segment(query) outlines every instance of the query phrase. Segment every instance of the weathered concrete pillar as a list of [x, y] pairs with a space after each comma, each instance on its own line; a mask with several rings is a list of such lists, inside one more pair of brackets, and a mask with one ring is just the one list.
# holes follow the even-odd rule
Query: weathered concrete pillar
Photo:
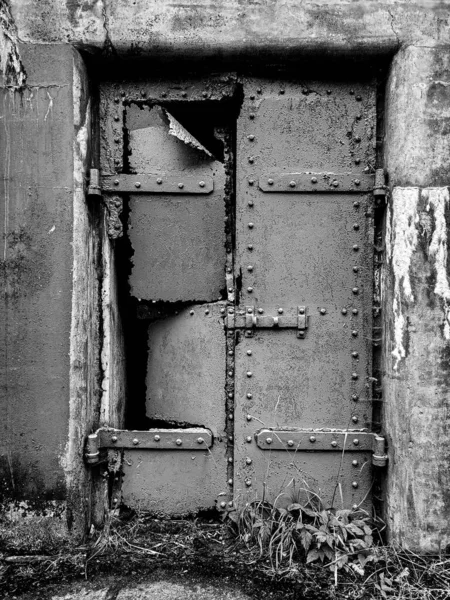
[[385, 337], [384, 420], [389, 440], [390, 458], [387, 486], [387, 516], [391, 540], [411, 549], [429, 551], [444, 549], [450, 542], [450, 297], [448, 246], [450, 163], [450, 47], [418, 47], [410, 46], [401, 50], [394, 59], [387, 87], [386, 138], [386, 166], [389, 176], [391, 195], [387, 211], [384, 292]]

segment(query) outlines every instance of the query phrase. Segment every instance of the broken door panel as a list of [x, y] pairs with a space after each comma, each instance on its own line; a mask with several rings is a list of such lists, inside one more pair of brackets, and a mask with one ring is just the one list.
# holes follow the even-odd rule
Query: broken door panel
[[[314, 439], [309, 450], [261, 449], [255, 442], [260, 428], [288, 430], [297, 429], [354, 431], [370, 427], [372, 418], [369, 378], [371, 374], [372, 232], [371, 199], [365, 179], [374, 167], [375, 90], [372, 84], [321, 83], [301, 84], [249, 79], [244, 85], [245, 98], [237, 129], [236, 274], [242, 274], [242, 291], [238, 312], [245, 314], [250, 310], [256, 317], [254, 331], [242, 330], [236, 349], [235, 446], [235, 496], [240, 502], [264, 495], [272, 501], [294, 477], [306, 481], [331, 502], [337, 484], [346, 503], [359, 504], [370, 493], [369, 453], [360, 452], [359, 457], [333, 446], [331, 452], [314, 451]], [[282, 315], [294, 313], [301, 306], [308, 326], [303, 330], [281, 328]], [[258, 315], [263, 327], [265, 315], [278, 318], [270, 328], [259, 329]]]
[[[215, 301], [221, 298], [225, 265], [225, 207], [224, 194], [225, 176], [224, 165], [214, 159], [209, 151], [192, 136], [164, 109], [157, 105], [152, 107], [131, 105], [127, 110], [126, 119], [128, 133], [129, 167], [133, 173], [153, 175], [157, 183], [161, 182], [161, 193], [149, 195], [143, 193], [130, 196], [129, 235], [134, 253], [132, 271], [129, 279], [132, 295], [141, 299], [152, 299], [166, 301]], [[185, 176], [190, 180], [197, 179], [200, 191], [204, 185], [205, 180], [213, 179], [213, 190], [210, 194], [183, 193]], [[166, 180], [179, 189], [176, 196], [164, 192]]]
[[226, 359], [226, 344], [222, 317], [223, 303], [216, 304], [192, 305], [171, 316], [151, 323], [148, 328], [148, 363], [146, 383], [147, 387], [147, 416], [153, 420], [188, 424], [209, 427], [215, 435], [224, 435], [225, 409], [224, 399]]

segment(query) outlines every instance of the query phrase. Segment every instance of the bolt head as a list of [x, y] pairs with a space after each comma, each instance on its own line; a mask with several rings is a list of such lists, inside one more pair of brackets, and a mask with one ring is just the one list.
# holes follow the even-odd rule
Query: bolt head
[[114, 443], [116, 443], [118, 439], [118, 437], [114, 435], [113, 437], [112, 435], [111, 441]]
[[358, 378], [358, 374], [354, 372], [353, 374], [352, 372], [352, 378], [353, 380], [357, 380]]
[[272, 185], [274, 184], [274, 180], [270, 178], [269, 178], [267, 182], [269, 184], [267, 185]]
[[255, 182], [254, 179], [249, 179], [248, 182], [250, 186], [253, 186]]
[[233, 463], [233, 458], [231, 457], [228, 458], [228, 463]]
[[251, 378], [253, 374], [251, 371], [247, 371], [246, 375], [247, 375], [248, 378]]
[[358, 467], [359, 462], [358, 464], [358, 460], [353, 460], [352, 463], [352, 465], [356, 467], [357, 465]]
[[232, 399], [234, 395], [233, 392], [229, 392], [228, 394], [228, 398]]
[[311, 179], [311, 183], [315, 184], [316, 182], [317, 184], [317, 179], [316, 177], [312, 177]]
[[252, 355], [252, 350], [250, 349], [248, 350], [247, 351], [247, 355], [250, 356]]
[[358, 186], [360, 185], [360, 181], [359, 179], [355, 179], [354, 182], [355, 185]]
[[359, 292], [359, 288], [355, 287], [352, 290], [353, 294], [357, 295]]
[[247, 414], [246, 418], [248, 422], [252, 421], [252, 416], [249, 414]]
[[291, 447], [294, 445], [294, 441], [292, 440], [288, 440], [287, 444], [290, 448]]
[[221, 308], [220, 311], [221, 314], [224, 314], [225, 313], [225, 309], [223, 308]]
[[199, 186], [203, 188], [204, 186], [205, 188], [205, 183], [204, 181], [200, 181], [199, 184]]
[[265, 311], [261, 308], [258, 308], [258, 312], [259, 314], [263, 314], [264, 312]]
[[252, 399], [252, 393], [247, 393], [247, 397], [248, 399]]
[[137, 445], [139, 444], [139, 440], [136, 438], [134, 438], [132, 442], [134, 444], [132, 445]]
[[356, 423], [358, 422], [358, 418], [357, 416], [353, 416], [352, 418], [352, 422]]
[[272, 440], [273, 442], [272, 438], [268, 437], [267, 439], [266, 437], [266, 442], [268, 445], [272, 444]]
[[341, 311], [342, 314], [345, 315], [346, 315], [348, 311], [347, 310], [346, 308], [343, 308]]
[[162, 180], [161, 178], [157, 178], [157, 179], [156, 181], [158, 185], [161, 185], [162, 184]]
[[248, 293], [252, 293], [253, 292], [253, 288], [252, 287], [248, 287], [247, 290]]
[[354, 401], [358, 401], [359, 397], [357, 394], [353, 394], [352, 396], [352, 400]]
[[141, 187], [141, 183], [139, 182], [135, 182], [135, 186], [136, 188], [140, 188]]
[[250, 156], [249, 158], [248, 156], [248, 162], [251, 164], [255, 163], [254, 162], [254, 157]]
[[289, 182], [289, 186], [292, 188], [296, 187], [296, 182], [293, 180]]
[[246, 442], [249, 443], [251, 443], [252, 439], [251, 436], [247, 436], [246, 438]]
[[353, 249], [355, 252], [359, 250], [359, 246], [357, 245], [353, 245]]
[[250, 222], [249, 224], [248, 222], [248, 227], [249, 229], [253, 229], [254, 225], [254, 223]]
[[191, 316], [195, 315], [194, 314], [194, 310], [191, 310], [190, 313]]
[[182, 444], [182, 440], [178, 438], [176, 441], [176, 445], [181, 446]]
[[160, 437], [159, 435], [155, 435], [154, 438], [154, 440], [158, 442], [160, 441]]
[[358, 358], [359, 355], [358, 352], [352, 352], [352, 357], [354, 358]]
[[178, 182], [178, 187], [179, 189], [183, 189], [184, 188], [184, 184], [180, 182], [179, 184]]
[[246, 459], [246, 464], [248, 465], [252, 464], [252, 459], [248, 457]]
[[331, 443], [332, 448], [333, 447], [337, 447], [338, 443], [337, 445], [337, 441], [333, 440]]
[[355, 337], [359, 336], [358, 335], [358, 331], [357, 330], [353, 330], [352, 332], [352, 336]]
[[358, 484], [355, 480], [353, 483], [352, 481], [352, 487], [356, 489], [357, 487], [358, 489]]
[[114, 180], [114, 185], [117, 185], [115, 186], [119, 185], [119, 180], [117, 179]]
[[316, 437], [314, 436], [310, 436], [309, 440], [311, 443], [315, 443], [316, 441]]
[[204, 439], [202, 437], [198, 437], [200, 438], [197, 438], [197, 442], [199, 445], [204, 443]]
[[245, 483], [247, 487], [250, 487], [252, 484], [251, 480], [246, 480]]
[[321, 308], [320, 310], [320, 314], [323, 315], [327, 314], [326, 313], [326, 309], [325, 308]]
[[357, 446], [359, 445], [359, 441], [356, 437], [353, 441], [353, 443], [356, 447]]
[[357, 315], [358, 313], [358, 309], [353, 309], [352, 312], [353, 315]]
[[332, 183], [333, 187], [335, 187], [335, 188], [339, 186], [339, 182], [336, 180], [335, 179]]
[[254, 141], [255, 137], [253, 134], [251, 134], [247, 136], [249, 141]]
[[304, 308], [300, 308], [299, 310], [299, 314], [303, 314], [305, 313], [305, 309]]
[[357, 273], [358, 271], [359, 273], [359, 268], [358, 266], [354, 266], [353, 268], [353, 272]]
[[251, 272], [253, 271], [253, 267], [252, 265], [248, 265], [247, 269], [250, 273]]
[[230, 478], [228, 481], [228, 485], [231, 485], [229, 486], [233, 485], [233, 479]]

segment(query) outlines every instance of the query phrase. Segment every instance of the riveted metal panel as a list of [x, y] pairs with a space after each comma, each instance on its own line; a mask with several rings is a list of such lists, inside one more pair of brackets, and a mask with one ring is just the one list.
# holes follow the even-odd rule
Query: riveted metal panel
[[[370, 457], [355, 459], [354, 452], [313, 452], [261, 449], [254, 436], [262, 428], [371, 428], [371, 403], [369, 379], [371, 372], [372, 234], [373, 229], [370, 184], [374, 167], [375, 90], [371, 82], [364, 84], [327, 82], [299, 84], [287, 81], [247, 80], [244, 85], [244, 102], [238, 122], [237, 143], [236, 271], [242, 274], [242, 292], [238, 313], [251, 304], [264, 315], [267, 306], [277, 306], [287, 314], [301, 304], [309, 315], [308, 328], [301, 339], [288, 329], [255, 329], [251, 339], [242, 334], [236, 348], [235, 495], [241, 501], [265, 492], [274, 498], [293, 477], [311, 482], [330, 500], [338, 483], [345, 501], [358, 504], [370, 490], [370, 470], [368, 462], [359, 479], [354, 479], [352, 460], [364, 461]], [[319, 182], [318, 173], [351, 174]]]
[[191, 190], [177, 188], [178, 192], [174, 198], [172, 188], [169, 194], [160, 193], [149, 196], [144, 193], [130, 194], [129, 235], [134, 252], [132, 259], [133, 265], [129, 280], [132, 295], [138, 298], [167, 301], [214, 301], [220, 299], [226, 258], [225, 253], [225, 213], [224, 190], [225, 178], [224, 165], [213, 159], [200, 149], [192, 148], [169, 132], [169, 128], [162, 109], [156, 106], [151, 109], [147, 106], [142, 107], [132, 104], [126, 111], [126, 122], [128, 126], [129, 167], [132, 172], [150, 175], [165, 180], [174, 172], [178, 174], [182, 172], [192, 181], [213, 181], [214, 190], [208, 195], [203, 194], [203, 188], [199, 186], [197, 195]]

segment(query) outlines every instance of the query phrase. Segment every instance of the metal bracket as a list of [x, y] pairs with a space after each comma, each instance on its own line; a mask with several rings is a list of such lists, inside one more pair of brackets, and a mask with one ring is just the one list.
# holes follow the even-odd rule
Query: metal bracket
[[210, 194], [214, 188], [213, 178], [209, 175], [194, 177], [182, 174], [163, 174], [159, 175], [139, 174], [132, 175], [128, 174], [112, 175], [102, 177], [102, 193], [123, 193], [138, 194], [142, 193], [151, 194], [193, 194], [197, 195]]
[[245, 311], [241, 310], [237, 312], [233, 309], [229, 309], [226, 319], [226, 325], [227, 329], [245, 329], [245, 337], [253, 337], [255, 329], [297, 329], [297, 337], [303, 339], [305, 336], [309, 318], [306, 313], [308, 309], [304, 306], [298, 306], [295, 314], [288, 310], [286, 315], [284, 308], [275, 309], [276, 315], [270, 314], [264, 314], [267, 312], [262, 308], [256, 308], [253, 306], [246, 306]]
[[374, 466], [384, 467], [387, 463], [387, 456], [385, 450], [386, 443], [385, 438], [374, 433], [362, 430], [324, 430], [302, 429], [283, 430], [263, 429], [255, 434], [257, 446], [262, 450], [283, 450], [315, 452], [319, 451], [352, 452], [373, 452], [372, 462]]
[[337, 193], [348, 192], [354, 192], [358, 193], [372, 191], [374, 183], [374, 178], [373, 174], [359, 173], [340, 173], [324, 172], [318, 173], [309, 172], [305, 173], [269, 174], [263, 174], [259, 179], [259, 187], [263, 192], [270, 193], [290, 193], [316, 193], [333, 192]]
[[104, 449], [126, 449], [164, 450], [179, 451], [186, 450], [192, 452], [211, 448], [213, 441], [213, 435], [211, 431], [205, 428], [171, 429], [152, 429], [144, 431], [136, 431], [101, 428], [94, 433], [89, 435], [86, 442], [85, 459], [88, 464], [93, 465], [102, 463], [100, 451]]

